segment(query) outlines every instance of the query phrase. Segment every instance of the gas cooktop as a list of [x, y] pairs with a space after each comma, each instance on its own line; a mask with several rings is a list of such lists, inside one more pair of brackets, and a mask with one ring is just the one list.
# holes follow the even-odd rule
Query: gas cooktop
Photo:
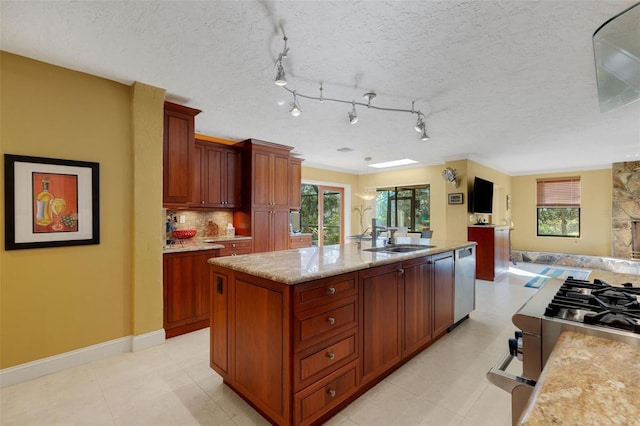
[[570, 276], [561, 286], [545, 310], [545, 316], [567, 320], [585, 324], [626, 330], [640, 335], [640, 287], [635, 287], [630, 283], [626, 283], [619, 286], [614, 286], [597, 279], [592, 282], [574, 279]]

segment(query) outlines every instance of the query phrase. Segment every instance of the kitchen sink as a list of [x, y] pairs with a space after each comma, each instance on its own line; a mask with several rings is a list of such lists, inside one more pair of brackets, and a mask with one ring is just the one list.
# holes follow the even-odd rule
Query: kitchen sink
[[427, 249], [436, 247], [432, 245], [426, 245], [404, 244], [399, 244], [397, 245], [389, 245], [378, 247], [374, 247], [367, 249], [363, 249], [366, 251], [378, 252], [399, 253], [404, 253]]

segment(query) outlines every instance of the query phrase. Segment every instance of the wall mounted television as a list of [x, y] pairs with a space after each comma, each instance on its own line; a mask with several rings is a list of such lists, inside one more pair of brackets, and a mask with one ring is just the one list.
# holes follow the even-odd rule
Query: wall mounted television
[[474, 213], [492, 213], [493, 195], [493, 182], [476, 177], [475, 176], [471, 204], [471, 211]]

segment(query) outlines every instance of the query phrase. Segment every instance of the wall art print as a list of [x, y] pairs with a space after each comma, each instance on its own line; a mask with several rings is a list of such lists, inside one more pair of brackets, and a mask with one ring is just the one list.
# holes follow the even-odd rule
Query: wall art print
[[99, 244], [99, 163], [5, 154], [5, 249], [9, 250], [63, 246]]

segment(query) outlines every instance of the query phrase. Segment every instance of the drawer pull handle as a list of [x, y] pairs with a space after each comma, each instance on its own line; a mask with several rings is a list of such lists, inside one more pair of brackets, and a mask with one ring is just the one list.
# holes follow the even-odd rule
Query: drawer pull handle
[[331, 287], [329, 287], [327, 291], [328, 296], [329, 295], [331, 295], [335, 294], [336, 291], [335, 288]]
[[331, 360], [333, 360], [335, 357], [335, 353], [331, 352], [330, 351], [327, 355], [327, 357]]
[[328, 390], [328, 394], [331, 398], [335, 397], [336, 393], [336, 391], [332, 389], [330, 389]]
[[335, 322], [335, 318], [331, 317], [330, 316], [327, 320], [327, 322], [331, 325], [333, 325]]

